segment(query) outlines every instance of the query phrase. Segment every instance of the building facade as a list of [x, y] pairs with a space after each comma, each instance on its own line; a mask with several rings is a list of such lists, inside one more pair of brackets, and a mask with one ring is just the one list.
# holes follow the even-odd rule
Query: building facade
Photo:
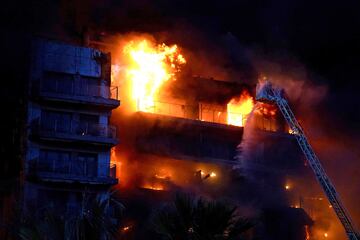
[[116, 128], [108, 123], [111, 115], [111, 110], [119, 106], [120, 102], [117, 98], [117, 87], [111, 87], [111, 62], [110, 55], [94, 49], [40, 39], [33, 40], [31, 55], [31, 64], [28, 91], [26, 151], [24, 165], [24, 170], [26, 178], [42, 181], [105, 185], [117, 183], [115, 172], [115, 166], [110, 164], [110, 156], [111, 148], [117, 144]]

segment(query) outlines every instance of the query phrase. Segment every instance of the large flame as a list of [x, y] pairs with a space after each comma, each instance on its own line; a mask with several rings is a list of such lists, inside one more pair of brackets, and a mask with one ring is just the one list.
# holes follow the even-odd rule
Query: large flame
[[175, 73], [179, 71], [181, 65], [186, 63], [185, 59], [179, 52], [177, 45], [168, 46], [164, 44], [156, 45], [147, 40], [142, 40], [140, 41], [131, 41], [127, 44], [125, 46], [123, 50], [126, 55], [130, 58], [130, 64], [127, 68], [127, 77], [132, 81], [132, 97], [136, 102], [138, 111], [150, 112], [154, 112], [154, 106], [159, 89], [165, 82], [174, 77]]
[[241, 95], [230, 100], [230, 101], [227, 105], [227, 123], [231, 125], [240, 126], [244, 126], [246, 122], [247, 117], [250, 113], [252, 110], [254, 106], [254, 101], [253, 99], [248, 92], [249, 91], [243, 91]]

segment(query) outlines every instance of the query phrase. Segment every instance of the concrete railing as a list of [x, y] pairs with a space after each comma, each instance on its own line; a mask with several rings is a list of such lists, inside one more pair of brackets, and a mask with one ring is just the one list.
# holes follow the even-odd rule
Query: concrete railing
[[76, 84], [73, 82], [69, 83], [68, 86], [62, 86], [55, 84], [49, 88], [40, 82], [32, 82], [32, 89], [33, 93], [42, 94], [40, 93], [53, 94], [68, 96], [78, 96], [97, 97], [101, 97], [107, 99], [113, 99], [118, 100], [118, 87], [116, 86], [97, 85], [87, 84]]
[[45, 162], [48, 161], [48, 164], [40, 163], [39, 157], [30, 160], [28, 164], [27, 172], [29, 176], [34, 177], [50, 179], [56, 179], [56, 181], [72, 181], [89, 182], [112, 183], [116, 182], [116, 164], [111, 164], [109, 168], [110, 170], [108, 176], [100, 176], [96, 173], [98, 169], [93, 169], [96, 174], [90, 174], [85, 172], [81, 172], [72, 170], [73, 166], [68, 165], [65, 169], [63, 168], [60, 169], [55, 167], [56, 165], [56, 160], [49, 159], [41, 162]]
[[111, 125], [90, 123], [71, 120], [72, 121], [63, 121], [57, 120], [50, 121], [50, 119], [44, 119], [38, 118], [32, 121], [32, 131], [40, 131], [64, 134], [72, 134], [80, 136], [86, 136], [103, 137], [107, 138], [116, 139], [116, 127]]

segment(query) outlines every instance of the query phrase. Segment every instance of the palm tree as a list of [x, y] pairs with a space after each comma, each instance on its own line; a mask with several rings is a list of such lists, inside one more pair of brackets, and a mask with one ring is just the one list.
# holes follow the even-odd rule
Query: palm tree
[[245, 232], [254, 226], [254, 223], [248, 219], [239, 216], [237, 208], [219, 201], [206, 201], [201, 198], [194, 200], [186, 195], [181, 195], [177, 194], [173, 203], [160, 211], [156, 215], [153, 222], [154, 230], [166, 240], [226, 240], [237, 239]]
[[80, 211], [69, 216], [61, 216], [54, 211], [51, 206], [47, 206], [42, 210], [40, 214], [26, 214], [24, 213], [18, 214], [9, 228], [11, 232], [15, 233], [17, 239], [26, 240], [100, 240], [98, 239], [110, 240], [117, 239], [119, 235], [119, 223], [114, 222], [114, 217], [120, 219], [124, 206], [112, 196], [114, 192], [107, 191], [92, 196], [86, 192], [83, 193], [83, 200], [80, 207]]
[[65, 239], [90, 240], [104, 239], [108, 240], [113, 239], [117, 239], [118, 235], [118, 224], [114, 223], [114, 217], [113, 210], [120, 210], [121, 213], [124, 208], [123, 205], [118, 201], [112, 197], [113, 192], [109, 192], [101, 193], [97, 194], [95, 198], [90, 198], [92, 197], [84, 193], [83, 201], [80, 213], [68, 221], [67, 221], [65, 226], [66, 234]]

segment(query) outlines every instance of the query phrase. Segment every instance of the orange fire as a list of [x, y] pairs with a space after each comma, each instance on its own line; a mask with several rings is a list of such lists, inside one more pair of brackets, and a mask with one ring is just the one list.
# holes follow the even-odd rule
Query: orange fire
[[162, 185], [158, 184], [146, 184], [141, 187], [142, 188], [156, 191], [163, 191], [164, 189], [164, 187]]
[[305, 232], [306, 236], [305, 234], [305, 240], [310, 240], [310, 233], [309, 226], [307, 225], [305, 225]]
[[168, 46], [164, 44], [157, 45], [147, 40], [143, 40], [139, 41], [131, 41], [123, 47], [123, 52], [130, 59], [130, 63], [127, 67], [127, 78], [131, 80], [132, 86], [132, 97], [135, 102], [136, 100], [137, 107], [137, 111], [152, 112], [154, 111], [154, 106], [158, 93], [160, 87], [167, 81], [174, 78], [175, 74], [180, 71], [180, 66], [186, 63], [185, 58], [181, 55], [177, 45]]
[[272, 117], [276, 115], [277, 111], [277, 109], [275, 105], [264, 103], [258, 103], [255, 112], [262, 115], [262, 116], [267, 117]]
[[254, 106], [254, 101], [253, 99], [248, 92], [249, 91], [243, 91], [241, 95], [230, 100], [230, 101], [227, 105], [227, 123], [231, 125], [240, 126], [244, 126], [246, 122], [248, 116], [252, 110]]

